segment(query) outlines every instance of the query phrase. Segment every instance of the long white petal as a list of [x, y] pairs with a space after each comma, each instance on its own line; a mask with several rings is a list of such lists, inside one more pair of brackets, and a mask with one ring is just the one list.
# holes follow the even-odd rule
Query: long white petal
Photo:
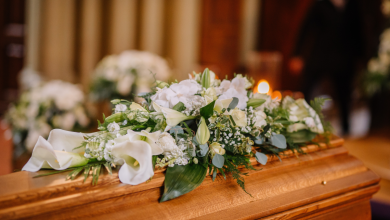
[[[112, 153], [114, 157], [122, 159], [125, 162], [122, 166], [119, 171], [119, 177], [120, 181], [124, 183], [133, 185], [137, 185], [146, 181], [154, 175], [152, 164], [152, 151], [150, 146], [147, 142], [141, 141], [127, 141], [113, 146]], [[138, 165], [134, 165], [135, 161], [138, 161]]]
[[57, 150], [61, 151], [64, 150], [68, 152], [78, 153], [82, 153], [86, 149], [82, 148], [72, 150], [76, 147], [80, 146], [84, 140], [84, 135], [86, 134], [76, 132], [72, 132], [59, 129], [53, 129], [50, 133], [48, 138], [48, 142], [53, 146], [53, 150]]
[[85, 165], [88, 163], [88, 159], [77, 153], [54, 150], [52, 145], [50, 143], [40, 136], [34, 148], [32, 155], [30, 159], [22, 169], [28, 171], [35, 172], [43, 168], [52, 168], [56, 170], [61, 170], [66, 169], [69, 167], [73, 167]]

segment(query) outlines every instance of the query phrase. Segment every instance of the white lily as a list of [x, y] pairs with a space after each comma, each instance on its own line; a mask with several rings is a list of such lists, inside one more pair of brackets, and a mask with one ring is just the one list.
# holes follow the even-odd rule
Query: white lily
[[173, 127], [183, 121], [193, 119], [197, 117], [195, 116], [188, 116], [182, 113], [172, 109], [167, 108], [160, 106], [154, 102], [153, 103], [153, 108], [158, 112], [162, 112], [168, 126]]
[[83, 153], [83, 149], [78, 149], [72, 150], [76, 147], [80, 146], [84, 139], [82, 133], [71, 132], [59, 129], [55, 129], [50, 132], [48, 140], [46, 140], [40, 136], [33, 150], [32, 155], [30, 159], [22, 169], [26, 171], [35, 172], [43, 168], [52, 168], [56, 170], [63, 170], [72, 167], [82, 166], [88, 164], [88, 159], [80, 154]]
[[157, 142], [159, 137], [160, 137], [161, 131], [158, 131], [151, 133], [149, 131], [145, 130], [139, 131], [141, 132], [137, 132], [130, 130], [127, 131], [130, 142], [131, 141], [142, 141], [147, 142], [150, 146], [152, 151], [152, 155], [159, 155], [163, 153], [163, 149], [157, 144], [155, 143]]
[[205, 121], [204, 117], [201, 117], [201, 121], [196, 133], [196, 138], [197, 142], [201, 145], [206, 144], [210, 137], [210, 132]]
[[137, 185], [146, 181], [151, 178], [154, 174], [152, 162], [152, 148], [147, 142], [143, 141], [124, 141], [113, 146], [111, 152], [114, 157], [124, 162], [120, 169], [118, 174], [120, 181], [124, 183], [133, 185]]

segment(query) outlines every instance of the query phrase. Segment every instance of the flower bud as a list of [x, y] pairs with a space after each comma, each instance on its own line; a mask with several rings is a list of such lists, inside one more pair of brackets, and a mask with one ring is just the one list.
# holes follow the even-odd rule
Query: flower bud
[[207, 143], [210, 137], [210, 133], [205, 120], [203, 116], [201, 119], [201, 122], [197, 130], [196, 137], [197, 142], [201, 145]]
[[162, 89], [166, 87], [169, 87], [169, 84], [165, 82], [157, 80], [156, 81], [157, 87]]
[[198, 159], [197, 158], [193, 158], [193, 162], [196, 164], [198, 164]]

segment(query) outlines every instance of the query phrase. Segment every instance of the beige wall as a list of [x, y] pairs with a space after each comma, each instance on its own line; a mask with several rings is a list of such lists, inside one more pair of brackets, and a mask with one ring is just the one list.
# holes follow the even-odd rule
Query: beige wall
[[[173, 78], [180, 80], [186, 78], [197, 64], [199, 54], [201, 2], [200, 0], [28, 0], [27, 5], [27, 35], [26, 39], [27, 49], [25, 65], [39, 71], [48, 79], [60, 79], [76, 83], [80, 83], [87, 89], [95, 65], [103, 56], [129, 49], [146, 50], [160, 55], [168, 59], [174, 71]], [[247, 52], [253, 49], [256, 36], [256, 22], [258, 18], [258, 0], [244, 0], [241, 49], [241, 62], [244, 62]]]

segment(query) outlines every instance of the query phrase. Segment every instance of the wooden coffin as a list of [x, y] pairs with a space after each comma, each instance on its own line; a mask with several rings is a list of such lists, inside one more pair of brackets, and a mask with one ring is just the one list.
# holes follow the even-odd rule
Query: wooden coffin
[[176, 199], [161, 203], [158, 203], [163, 191], [164, 171], [159, 169], [151, 181], [135, 186], [127, 185], [120, 182], [115, 172], [112, 176], [106, 174], [102, 175], [97, 186], [91, 186], [91, 176], [84, 184], [81, 176], [73, 181], [65, 181], [66, 173], [36, 178], [31, 177], [43, 172], [33, 173], [23, 171], [6, 175], [0, 177], [0, 219], [30, 218], [36, 219], [132, 219], [259, 219], [371, 219], [369, 198], [379, 189], [378, 183], [380, 178], [374, 173], [366, 168], [361, 161], [350, 155], [343, 146], [343, 139], [336, 139], [331, 141], [331, 146], [321, 146], [311, 145], [302, 149], [308, 154], [296, 156], [291, 151], [287, 151], [280, 162], [277, 158], [269, 158], [269, 163], [264, 167], [253, 162], [258, 170], [249, 172], [245, 179], [246, 189], [253, 197], [245, 193], [232, 178], [224, 179], [218, 176], [214, 183], [208, 175], [202, 185], [193, 191]]

